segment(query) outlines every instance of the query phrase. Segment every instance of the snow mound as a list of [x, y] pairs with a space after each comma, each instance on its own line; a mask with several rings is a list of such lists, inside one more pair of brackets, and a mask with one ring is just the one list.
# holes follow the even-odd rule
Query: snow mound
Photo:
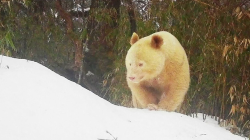
[[164, 140], [168, 139], [175, 140], [191, 140], [195, 139], [200, 140], [209, 140], [213, 139], [220, 140], [244, 140], [244, 138], [234, 135], [219, 126], [210, 125], [185, 115], [172, 112], [156, 111], [152, 111], [137, 109], [126, 108], [113, 105], [97, 96], [91, 92], [72, 82], [57, 74], [45, 67], [35, 62], [27, 60], [10, 58], [0, 55], [0, 139], [3, 140]]

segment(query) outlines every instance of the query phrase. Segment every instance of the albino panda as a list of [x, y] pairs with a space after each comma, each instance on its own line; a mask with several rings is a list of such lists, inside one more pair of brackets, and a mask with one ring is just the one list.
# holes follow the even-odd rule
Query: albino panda
[[185, 52], [183, 48], [177, 39], [171, 34], [169, 32], [161, 31], [140, 39], [136, 33], [133, 33], [130, 41], [131, 47], [128, 51], [126, 58], [127, 78], [127, 82], [130, 89], [131, 89], [133, 106], [137, 108], [147, 108], [151, 110], [161, 110], [174, 111], [180, 106], [184, 99], [186, 93], [189, 87], [190, 79], [189, 66], [187, 57]]

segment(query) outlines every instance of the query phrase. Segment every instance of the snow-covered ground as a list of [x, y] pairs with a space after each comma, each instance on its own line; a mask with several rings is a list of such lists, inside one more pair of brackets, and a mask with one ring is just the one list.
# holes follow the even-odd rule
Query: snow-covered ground
[[45, 67], [35, 62], [27, 60], [10, 58], [0, 55], [0, 140], [196, 140], [245, 140], [244, 138], [233, 134], [223, 128], [213, 124], [211, 125], [194, 118], [181, 114], [173, 112], [155, 111], [127, 108], [114, 105], [102, 99], [91, 92], [72, 82], [57, 74]]

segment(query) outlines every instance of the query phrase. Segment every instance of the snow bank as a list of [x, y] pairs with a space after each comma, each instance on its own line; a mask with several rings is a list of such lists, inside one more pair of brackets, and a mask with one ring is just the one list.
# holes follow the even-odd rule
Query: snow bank
[[0, 55], [0, 140], [164, 140], [168, 139], [175, 140], [191, 140], [195, 139], [202, 140], [209, 140], [213, 139], [220, 140], [244, 140], [244, 138], [234, 135], [219, 126], [209, 125], [196, 119], [180, 114], [172, 112], [156, 111], [152, 111], [137, 109], [126, 108], [113, 105], [97, 96], [91, 92], [72, 82], [57, 74], [45, 67], [35, 62], [24, 60], [11, 58]]

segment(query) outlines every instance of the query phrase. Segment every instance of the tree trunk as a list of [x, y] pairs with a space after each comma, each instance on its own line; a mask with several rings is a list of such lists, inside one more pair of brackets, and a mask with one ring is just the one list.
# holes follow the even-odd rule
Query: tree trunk
[[[88, 45], [89, 52], [87, 52], [84, 59], [87, 65], [86, 66], [86, 72], [90, 71], [95, 74], [95, 80], [99, 79], [97, 80], [99, 81], [94, 81], [93, 83], [97, 88], [100, 94], [102, 86], [103, 76], [103, 75], [111, 70], [113, 64], [114, 58], [113, 48], [114, 48], [116, 41], [119, 23], [118, 23], [120, 16], [119, 10], [120, 8], [120, 0], [92, 0], [90, 11], [89, 13], [87, 29], [88, 35]], [[88, 80], [93, 81], [93, 78]]]
[[134, 33], [132, 32], [136, 32], [136, 22], [134, 9], [135, 9], [133, 5], [132, 0], [127, 0], [128, 7], [127, 8], [128, 13], [129, 17], [130, 25], [130, 31], [131, 35]]
[[61, 4], [61, 0], [57, 0], [56, 3], [56, 8], [58, 11], [60, 16], [64, 19], [66, 23], [66, 27], [67, 33], [70, 38], [74, 44], [75, 48], [75, 67], [78, 69], [80, 69], [81, 65], [82, 65], [83, 53], [82, 41], [79, 38], [75, 37], [73, 30], [74, 29], [73, 24], [72, 18], [70, 14], [63, 9]]

